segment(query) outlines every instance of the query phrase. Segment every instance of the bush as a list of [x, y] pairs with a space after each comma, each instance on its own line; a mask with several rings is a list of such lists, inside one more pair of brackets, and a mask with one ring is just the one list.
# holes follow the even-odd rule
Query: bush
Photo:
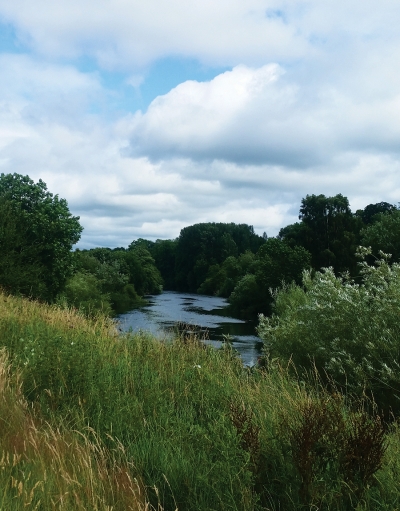
[[[346, 276], [336, 277], [332, 268], [317, 272], [313, 279], [309, 271], [304, 272], [303, 289], [294, 285], [275, 292], [275, 314], [269, 318], [260, 315], [259, 334], [263, 339], [268, 356], [293, 361], [298, 370], [310, 371], [315, 366], [317, 370], [351, 393], [361, 396], [366, 391], [385, 412], [400, 413], [400, 324], [399, 320], [400, 300], [400, 264], [389, 265], [387, 256], [381, 253], [381, 258], [373, 267], [364, 261], [360, 263], [362, 283], [358, 284]], [[364, 259], [371, 251], [360, 248], [360, 254]]]
[[101, 284], [95, 276], [89, 273], [83, 272], [78, 272], [68, 280], [64, 290], [64, 292], [60, 300], [66, 299], [67, 303], [81, 310], [90, 317], [100, 313], [111, 315], [111, 305], [109, 295], [102, 293]]

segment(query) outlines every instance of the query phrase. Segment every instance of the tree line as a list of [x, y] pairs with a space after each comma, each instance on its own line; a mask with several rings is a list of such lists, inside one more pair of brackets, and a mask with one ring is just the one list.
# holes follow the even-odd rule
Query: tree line
[[247, 318], [256, 318], [259, 313], [270, 315], [273, 307], [272, 290], [291, 283], [301, 284], [304, 270], [318, 271], [325, 267], [331, 267], [335, 275], [347, 273], [356, 280], [360, 278], [355, 249], [360, 245], [371, 247], [370, 261], [379, 256], [379, 251], [392, 254], [392, 262], [400, 261], [400, 211], [396, 206], [385, 202], [370, 204], [362, 210], [352, 212], [347, 198], [340, 194], [329, 198], [324, 195], [307, 195], [301, 202], [298, 222], [282, 228], [277, 237], [258, 236], [248, 224], [220, 223], [201, 223], [183, 228], [177, 239], [152, 241], [143, 239], [134, 240], [127, 248], [98, 248], [87, 250], [71, 250], [79, 240], [83, 229], [77, 217], [71, 214], [66, 201], [50, 193], [42, 180], [35, 184], [28, 176], [16, 174], [0, 174], [0, 284], [7, 292], [28, 296], [48, 302], [66, 303], [81, 309], [88, 314], [107, 313], [121, 313], [143, 303], [143, 295], [159, 293], [163, 289], [214, 295], [228, 298], [232, 314]]
[[369, 263], [378, 258], [380, 251], [391, 254], [391, 262], [400, 261], [400, 211], [396, 206], [385, 202], [367, 205], [364, 209], [352, 212], [347, 198], [340, 194], [330, 197], [322, 195], [307, 195], [301, 202], [298, 222], [282, 228], [277, 237], [260, 236], [254, 233], [253, 227], [245, 224], [203, 223], [184, 228], [176, 240], [138, 241], [146, 244], [163, 278], [166, 289], [227, 297], [232, 314], [247, 318], [256, 319], [259, 313], [270, 315], [273, 307], [273, 290], [291, 283], [301, 284], [304, 270], [318, 271], [325, 267], [331, 267], [336, 275], [347, 274], [357, 280], [361, 279], [356, 251], [359, 245], [371, 247], [371, 254], [368, 258]]

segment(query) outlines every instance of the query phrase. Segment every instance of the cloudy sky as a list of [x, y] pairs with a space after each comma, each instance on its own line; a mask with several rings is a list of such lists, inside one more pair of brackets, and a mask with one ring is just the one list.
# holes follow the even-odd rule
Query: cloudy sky
[[382, 200], [397, 204], [400, 200], [400, 4], [399, 0], [212, 0], [0, 0], [0, 172], [27, 174], [36, 181], [43, 178], [51, 192], [67, 199], [72, 214], [80, 216], [84, 231], [79, 247], [126, 246], [135, 238], [176, 238], [181, 228], [201, 221], [250, 223], [259, 234], [276, 235], [281, 227], [296, 221], [301, 200], [306, 194], [347, 195], [353, 211]]

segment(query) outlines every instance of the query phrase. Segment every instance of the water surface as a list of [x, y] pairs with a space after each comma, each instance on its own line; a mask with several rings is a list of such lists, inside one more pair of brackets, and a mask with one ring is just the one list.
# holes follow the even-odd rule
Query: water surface
[[119, 316], [120, 327], [122, 331], [148, 331], [157, 337], [162, 338], [169, 336], [178, 323], [186, 324], [190, 328], [206, 331], [209, 341], [204, 341], [219, 349], [225, 336], [229, 336], [233, 346], [239, 353], [244, 363], [250, 366], [254, 365], [261, 352], [262, 343], [260, 338], [256, 335], [254, 323], [226, 316], [224, 310], [228, 303], [224, 298], [166, 291], [159, 295], [154, 295], [146, 297], [149, 301], [148, 305]]

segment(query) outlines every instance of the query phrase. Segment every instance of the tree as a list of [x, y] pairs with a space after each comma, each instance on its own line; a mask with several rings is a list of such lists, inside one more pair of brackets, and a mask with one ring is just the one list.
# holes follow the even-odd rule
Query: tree
[[400, 211], [396, 209], [389, 212], [383, 213], [378, 213], [375, 217], [374, 222], [366, 226], [361, 232], [361, 245], [372, 247], [372, 253], [376, 258], [379, 254], [379, 250], [392, 255], [391, 261], [396, 262], [400, 261]]
[[26, 242], [30, 234], [29, 224], [18, 208], [9, 201], [0, 199], [0, 284], [5, 290], [17, 292], [27, 295], [34, 296], [41, 296], [45, 290], [45, 286], [43, 282], [43, 276], [45, 269], [40, 260], [38, 247], [34, 245], [32, 246], [27, 245]]
[[299, 218], [301, 222], [285, 228], [280, 231], [280, 238], [293, 246], [298, 245], [302, 246], [311, 253], [313, 267], [317, 269], [332, 266], [337, 273], [348, 270], [354, 273], [357, 269], [355, 255], [358, 234], [363, 222], [360, 218], [352, 214], [347, 198], [340, 194], [333, 197], [328, 197], [322, 195], [307, 195], [301, 202]]
[[178, 290], [183, 291], [196, 292], [207, 277], [208, 270], [213, 265], [220, 264], [231, 255], [235, 257], [249, 250], [256, 252], [265, 241], [262, 237], [255, 234], [253, 227], [245, 224], [223, 223], [200, 223], [182, 229], [177, 242], [176, 253], [176, 286]]
[[377, 220], [379, 213], [391, 213], [397, 210], [396, 206], [386, 202], [379, 202], [381, 203], [370, 204], [365, 207], [364, 210], [357, 212], [361, 218], [364, 224], [368, 225], [373, 223]]
[[163, 240], [157, 239], [156, 241], [149, 250], [161, 275], [164, 282], [164, 289], [169, 290], [175, 289], [175, 276], [176, 256], [177, 240]]
[[82, 227], [79, 222], [79, 218], [71, 215], [66, 200], [50, 193], [42, 179], [37, 184], [27, 176], [15, 174], [0, 174], [0, 201], [2, 214], [0, 234], [0, 283], [10, 292], [24, 294], [50, 301], [52, 301], [63, 288], [67, 279], [71, 274], [71, 248], [80, 238]]
[[249, 272], [239, 280], [229, 298], [232, 311], [242, 317], [255, 318], [259, 313], [270, 314], [273, 300], [271, 290], [278, 288], [284, 283], [289, 284], [293, 282], [300, 284], [303, 270], [310, 267], [311, 254], [302, 247], [292, 247], [282, 240], [275, 238], [268, 238], [258, 251], [255, 260], [249, 268]]

